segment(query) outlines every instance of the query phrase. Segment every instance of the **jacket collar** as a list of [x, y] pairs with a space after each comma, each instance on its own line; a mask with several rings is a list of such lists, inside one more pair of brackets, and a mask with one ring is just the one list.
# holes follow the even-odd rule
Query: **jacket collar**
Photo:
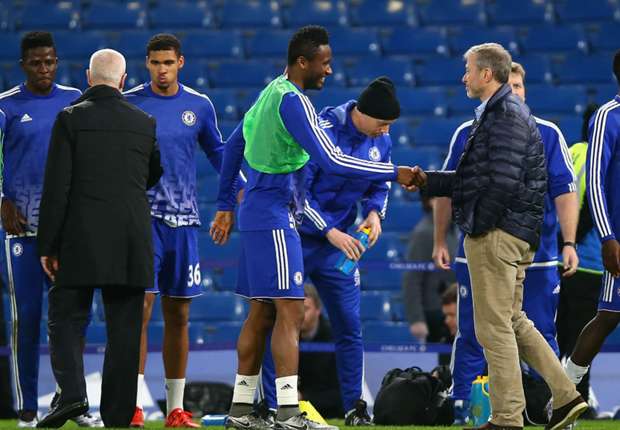
[[501, 86], [492, 96], [488, 101], [486, 107], [489, 108], [491, 107], [501, 99], [507, 95], [512, 93], [512, 90], [509, 84], [506, 83]]
[[123, 98], [122, 94], [118, 89], [105, 85], [96, 85], [96, 86], [88, 88], [83, 94], [82, 96], [72, 103], [72, 105], [77, 104], [86, 100], [93, 100], [105, 98]]

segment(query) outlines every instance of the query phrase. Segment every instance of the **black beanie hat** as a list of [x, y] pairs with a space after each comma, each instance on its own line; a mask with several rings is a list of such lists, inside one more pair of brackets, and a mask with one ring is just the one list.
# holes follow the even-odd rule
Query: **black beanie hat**
[[395, 92], [395, 88], [391, 80], [387, 76], [382, 76], [372, 81], [363, 91], [358, 98], [357, 107], [359, 111], [375, 119], [388, 120], [396, 120], [400, 115], [400, 106]]

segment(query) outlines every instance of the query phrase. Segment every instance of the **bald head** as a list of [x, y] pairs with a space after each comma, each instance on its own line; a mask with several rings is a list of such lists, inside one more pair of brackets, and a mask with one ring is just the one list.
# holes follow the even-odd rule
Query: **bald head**
[[111, 86], [115, 88], [122, 89], [124, 82], [126, 66], [126, 61], [122, 54], [112, 49], [103, 49], [95, 52], [91, 57], [89, 65], [88, 76], [90, 86], [101, 85], [101, 84]]

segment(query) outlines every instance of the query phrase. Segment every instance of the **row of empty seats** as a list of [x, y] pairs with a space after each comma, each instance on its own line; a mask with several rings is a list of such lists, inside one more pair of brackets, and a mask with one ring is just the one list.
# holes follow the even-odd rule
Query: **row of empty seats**
[[469, 24], [487, 25], [590, 22], [612, 21], [620, 18], [618, 3], [613, 0], [592, 0], [585, 2], [578, 0], [521, 0], [517, 8], [512, 0], [449, 0], [420, 0], [415, 2], [396, 0], [317, 0], [313, 1], [293, 0], [271, 1], [267, 0], [185, 1], [128, 1], [92, 0], [86, 1], [2, 0], [2, 25], [4, 29], [55, 28], [114, 29], [147, 27], [152, 28], [233, 28], [262, 27], [297, 27], [311, 22], [334, 26], [427, 26]]

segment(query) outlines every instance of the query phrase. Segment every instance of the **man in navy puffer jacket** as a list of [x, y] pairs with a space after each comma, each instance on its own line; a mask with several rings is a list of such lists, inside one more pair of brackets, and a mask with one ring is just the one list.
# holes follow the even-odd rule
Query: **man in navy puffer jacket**
[[588, 407], [565, 374], [554, 352], [522, 310], [524, 270], [531, 264], [539, 238], [544, 209], [544, 199], [547, 183], [543, 144], [534, 119], [526, 105], [512, 93], [507, 83], [511, 67], [511, 56], [500, 44], [488, 43], [470, 48], [465, 54], [466, 70], [463, 79], [469, 98], [480, 98], [482, 103], [475, 111], [475, 119], [462, 156], [454, 172], [424, 172], [416, 166], [417, 177], [414, 182], [430, 197], [443, 196], [452, 198], [454, 220], [465, 234], [464, 248], [470, 269], [476, 338], [483, 347], [488, 364], [492, 417], [481, 429], [523, 429], [522, 413], [525, 406], [519, 359], [523, 360], [543, 377], [552, 391], [554, 406], [553, 416], [546, 428], [552, 430], [562, 429], [575, 420]]

